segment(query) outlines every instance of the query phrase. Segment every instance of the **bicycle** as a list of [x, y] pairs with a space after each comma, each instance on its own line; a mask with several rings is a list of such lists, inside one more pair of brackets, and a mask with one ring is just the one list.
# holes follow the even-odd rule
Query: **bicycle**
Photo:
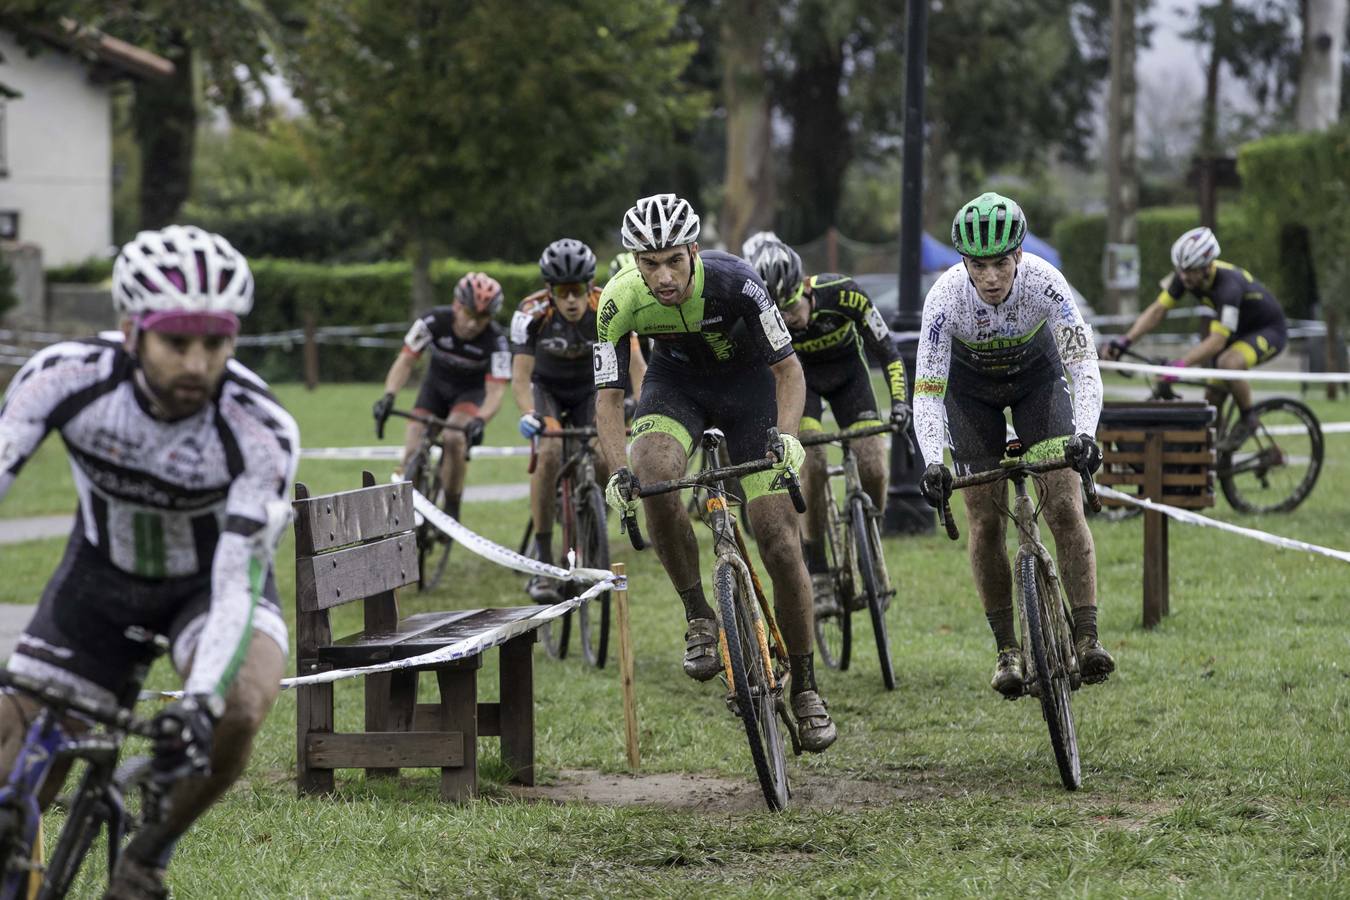
[[[1015, 488], [1013, 509], [1001, 508], [1016, 524], [1019, 544], [1013, 569], [1015, 600], [1025, 660], [1023, 695], [1038, 695], [1062, 782], [1069, 791], [1081, 786], [1081, 764], [1070, 697], [1081, 685], [1081, 674], [1072, 632], [1072, 619], [1053, 558], [1040, 539], [1037, 521], [1040, 507], [1031, 499], [1025, 482], [1029, 476], [1036, 480], [1039, 494], [1045, 493], [1039, 474], [1071, 467], [1063, 458], [1030, 463], [1020, 462], [1021, 442], [1011, 441], [1001, 468], [953, 479], [953, 490], [1011, 480]], [[938, 513], [952, 541], [960, 536], [946, 499]], [[1091, 475], [1081, 474], [1083, 490], [1092, 508], [1101, 508]]]
[[[0, 900], [30, 896], [33, 880], [38, 880], [37, 898], [63, 898], [71, 888], [92, 845], [105, 825], [107, 829], [107, 870], [110, 878], [128, 836], [142, 825], [159, 819], [168, 789], [155, 774], [149, 757], [136, 757], [116, 765], [123, 741], [128, 734], [153, 739], [157, 733], [153, 721], [138, 718], [124, 707], [78, 695], [68, 687], [51, 684], [6, 670], [0, 670], [0, 686], [36, 699], [43, 706], [29, 727], [6, 784], [0, 788], [0, 858], [4, 867], [0, 879]], [[32, 858], [41, 825], [39, 795], [55, 763], [65, 760], [83, 760], [87, 766], [69, 806], [64, 824], [46, 865]], [[134, 626], [125, 634], [154, 648], [156, 656], [168, 647], [166, 639]], [[62, 721], [69, 715], [104, 728], [100, 731], [73, 734]], [[137, 666], [124, 697], [135, 699], [151, 663]], [[138, 815], [128, 811], [127, 798], [139, 792], [141, 799]]]
[[[1215, 474], [1225, 497], [1234, 509], [1247, 513], [1290, 512], [1309, 496], [1320, 474], [1324, 452], [1324, 439], [1318, 417], [1306, 404], [1289, 397], [1274, 397], [1253, 404], [1251, 410], [1260, 424], [1235, 442], [1232, 436], [1242, 417], [1230, 391], [1226, 391], [1218, 411], [1215, 436]], [[1150, 376], [1151, 397], [1155, 400], [1181, 400], [1172, 383]], [[1152, 365], [1166, 365], [1166, 361], [1126, 350], [1121, 354]], [[1175, 383], [1208, 388], [1203, 381], [1182, 379]]]
[[[786, 768], [784, 739], [780, 724], [790, 737], [794, 755], [802, 754], [798, 731], [786, 698], [788, 654], [770, 603], [756, 572], [751, 568], [746, 544], [726, 501], [731, 489], [724, 482], [769, 469], [776, 464], [768, 458], [735, 465], [707, 469], [680, 479], [638, 486], [637, 496], [644, 498], [684, 489], [707, 489], [706, 522], [713, 532], [715, 553], [714, 584], [719, 623], [719, 648], [722, 655], [727, 707], [743, 721], [756, 774], [769, 809], [777, 811], [786, 807], [790, 794]], [[624, 516], [620, 524], [637, 551], [647, 546], [635, 517]], [[806, 509], [795, 474], [788, 472], [785, 482], [798, 513]], [[778, 429], [770, 429], [770, 443], [778, 445]]]
[[[597, 434], [594, 425], [580, 428], [568, 427], [540, 432], [532, 440], [529, 471], [532, 475], [537, 465], [539, 438], [563, 440], [562, 462], [556, 481], [556, 515], [561, 526], [563, 547], [576, 553], [575, 566], [609, 569], [609, 553], [606, 511], [603, 488], [597, 483], [595, 472], [595, 449], [591, 441]], [[586, 661], [596, 668], [604, 668], [607, 657], [610, 623], [610, 593], [606, 592], [579, 606], [580, 646]], [[546, 652], [553, 658], [564, 659], [568, 653], [572, 615], [570, 611], [559, 618], [545, 623], [540, 629]], [[520, 552], [525, 556], [533, 533], [533, 517], [526, 526]], [[574, 595], [584, 589], [569, 583], [566, 589]]]
[[[439, 507], [444, 508], [445, 503], [441, 461], [443, 432], [449, 430], [466, 433], [465, 427], [432, 415], [392, 410], [389, 414], [419, 422], [425, 426], [420, 441], [405, 465], [404, 479], [412, 483], [415, 490]], [[432, 590], [438, 585], [446, 570], [453, 540], [418, 514], [416, 532], [419, 561], [418, 589], [423, 592]], [[469, 460], [470, 448], [466, 442], [465, 459]]]
[[[851, 441], [874, 435], [895, 432], [895, 425], [883, 424], [828, 434], [809, 434], [800, 440], [805, 447], [839, 442], [843, 451], [842, 464], [826, 466], [824, 489], [826, 516], [824, 548], [838, 603], [835, 609], [814, 609], [813, 620], [814, 632], [822, 660], [831, 668], [846, 671], [850, 665], [852, 642], [851, 613], [865, 608], [869, 610], [879, 658], [883, 683], [887, 690], [894, 690], [896, 682], [890, 652], [885, 615], [896, 592], [890, 580], [882, 549], [878, 521], [882, 513], [863, 489]], [[839, 476], [844, 478], [843, 510], [836, 500], [829, 479]]]

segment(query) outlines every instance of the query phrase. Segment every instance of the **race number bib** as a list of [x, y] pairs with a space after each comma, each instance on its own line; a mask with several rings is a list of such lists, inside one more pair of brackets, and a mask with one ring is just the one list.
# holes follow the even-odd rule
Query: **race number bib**
[[508, 351], [494, 351], [490, 358], [490, 377], [502, 380], [509, 380], [512, 372], [512, 354]]
[[1223, 307], [1220, 316], [1220, 323], [1231, 332], [1236, 332], [1240, 316], [1240, 312], [1237, 306], [1230, 305]]
[[522, 311], [518, 311], [513, 314], [510, 327], [510, 339], [513, 344], [524, 345], [528, 340], [528, 329], [534, 318], [527, 313]]
[[775, 306], [760, 313], [759, 320], [772, 349], [777, 351], [790, 344], [791, 338], [780, 312]]
[[877, 340], [882, 341], [889, 339], [890, 333], [882, 315], [878, 309], [874, 306], [869, 306], [864, 318], [869, 329]]
[[618, 380], [619, 376], [619, 369], [615, 345], [605, 342], [594, 344], [593, 354], [594, 376], [594, 385], [603, 386]]
[[433, 337], [426, 319], [419, 319], [414, 322], [403, 342], [414, 352], [421, 353], [431, 342]]

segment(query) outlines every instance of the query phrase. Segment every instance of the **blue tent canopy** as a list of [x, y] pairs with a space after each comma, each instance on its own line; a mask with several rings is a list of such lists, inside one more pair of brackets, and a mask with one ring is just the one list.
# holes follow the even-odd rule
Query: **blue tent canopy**
[[927, 233], [923, 233], [921, 244], [921, 272], [928, 272], [944, 271], [961, 261], [961, 256], [949, 245], [939, 241]]
[[1058, 269], [1062, 269], [1062, 262], [1057, 250], [1043, 240], [1028, 232], [1023, 240], [1023, 249], [1044, 259]]

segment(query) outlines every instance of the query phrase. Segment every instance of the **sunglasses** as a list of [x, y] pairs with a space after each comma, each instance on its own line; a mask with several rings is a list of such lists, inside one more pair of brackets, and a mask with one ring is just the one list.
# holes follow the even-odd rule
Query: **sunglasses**
[[553, 296], [563, 298], [574, 296], [583, 297], [590, 291], [588, 285], [581, 283], [562, 283], [550, 285], [550, 291]]

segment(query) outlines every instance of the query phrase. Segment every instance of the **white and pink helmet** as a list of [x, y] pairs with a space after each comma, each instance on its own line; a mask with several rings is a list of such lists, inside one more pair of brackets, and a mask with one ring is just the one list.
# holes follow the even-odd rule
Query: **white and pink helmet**
[[1187, 231], [1176, 240], [1171, 249], [1171, 257], [1174, 267], [1179, 271], [1206, 267], [1218, 258], [1220, 251], [1219, 242], [1209, 227], [1201, 226]]
[[253, 301], [253, 279], [245, 258], [222, 237], [193, 226], [172, 225], [157, 231], [143, 231], [123, 246], [115, 262], [112, 283], [113, 304], [120, 313], [133, 319], [139, 328], [199, 334], [238, 334], [240, 318], [251, 310]]

